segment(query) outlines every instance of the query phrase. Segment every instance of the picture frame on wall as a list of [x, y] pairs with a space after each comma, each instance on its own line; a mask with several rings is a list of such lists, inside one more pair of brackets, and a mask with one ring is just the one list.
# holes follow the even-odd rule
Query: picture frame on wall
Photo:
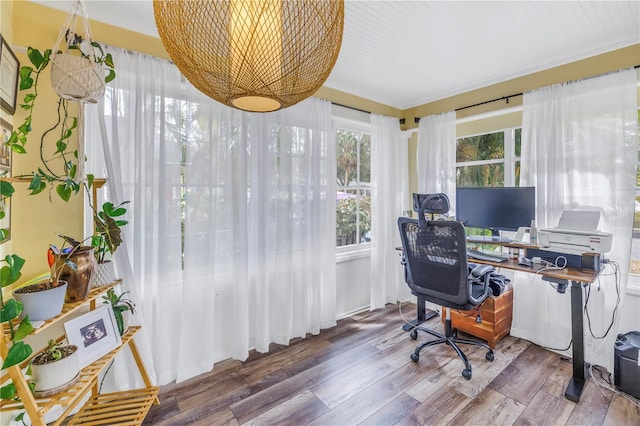
[[[6, 143], [11, 135], [13, 129], [10, 123], [0, 118], [0, 178], [6, 178], [11, 176], [11, 169], [12, 151]], [[5, 243], [11, 239], [11, 199], [8, 197], [0, 197], [0, 242]]]
[[113, 311], [110, 306], [105, 306], [94, 309], [85, 314], [64, 323], [65, 331], [69, 344], [78, 346], [78, 351], [80, 367], [83, 368], [104, 356], [121, 345], [121, 338], [117, 328]]
[[3, 119], [0, 118], [0, 177], [7, 177], [11, 176], [12, 154], [12, 150], [6, 143], [9, 139], [13, 130], [13, 128], [11, 124]]
[[16, 107], [20, 64], [14, 52], [12, 51], [5, 38], [0, 33], [0, 108], [12, 115], [14, 114]]

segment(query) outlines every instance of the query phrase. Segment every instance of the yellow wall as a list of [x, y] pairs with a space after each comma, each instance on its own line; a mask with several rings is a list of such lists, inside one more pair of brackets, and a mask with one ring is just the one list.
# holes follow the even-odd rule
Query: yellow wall
[[[592, 76], [624, 67], [640, 64], [640, 44], [631, 47], [480, 89], [457, 96], [402, 111], [382, 104], [324, 87], [317, 92], [316, 96], [344, 105], [385, 115], [405, 118], [405, 129], [416, 127], [414, 118], [451, 110], [464, 106], [529, 90], [560, 82]], [[24, 277], [29, 278], [47, 270], [45, 253], [50, 243], [61, 243], [55, 234], [60, 233], [78, 237], [82, 236], [82, 204], [79, 196], [67, 204], [59, 200], [56, 194], [51, 195], [51, 202], [48, 193], [32, 196], [26, 196], [26, 184], [17, 182], [12, 211], [12, 240], [0, 246], [3, 256], [10, 251], [19, 254], [27, 260], [24, 270]], [[0, 30], [13, 46], [22, 64], [27, 62], [24, 48], [31, 45], [42, 50], [53, 46], [67, 13], [29, 2], [20, 1], [14, 2], [0, 1]], [[38, 135], [55, 122], [55, 112], [56, 98], [48, 84], [42, 84], [37, 110], [34, 114], [33, 131], [28, 143], [29, 154], [13, 156], [14, 174], [27, 173], [38, 166]], [[91, 28], [94, 38], [99, 42], [168, 59], [160, 40], [120, 28], [116, 28], [91, 20]], [[505, 108], [504, 102], [498, 102], [461, 111], [459, 117]], [[24, 113], [18, 110], [14, 117], [3, 117], [15, 125], [24, 119]], [[468, 123], [457, 130], [465, 132], [474, 132], [473, 126], [484, 125]], [[411, 177], [412, 189], [417, 187], [415, 167], [412, 160]], [[416, 137], [410, 140], [410, 158], [415, 158]], [[509, 106], [521, 103], [521, 96], [510, 99]], [[519, 123], [518, 114], [507, 119]], [[485, 123], [484, 128], [496, 125]], [[23, 96], [19, 92], [18, 101]]]

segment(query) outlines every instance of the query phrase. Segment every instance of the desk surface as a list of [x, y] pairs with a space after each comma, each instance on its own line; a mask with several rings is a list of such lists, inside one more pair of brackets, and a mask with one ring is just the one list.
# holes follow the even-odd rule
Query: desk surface
[[495, 267], [524, 272], [531, 273], [558, 279], [564, 279], [570, 281], [576, 281], [584, 283], [590, 283], [594, 282], [598, 275], [598, 272], [594, 270], [573, 268], [555, 269], [550, 269], [540, 265], [534, 265], [530, 267], [519, 265], [517, 259], [509, 259], [503, 262], [498, 262], [486, 261], [469, 258], [467, 262], [479, 264], [488, 264]]

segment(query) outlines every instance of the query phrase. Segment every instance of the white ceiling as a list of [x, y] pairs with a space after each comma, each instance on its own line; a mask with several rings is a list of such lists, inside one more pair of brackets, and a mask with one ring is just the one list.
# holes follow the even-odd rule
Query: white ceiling
[[[329, 87], [398, 108], [404, 109], [634, 44], [640, 43], [640, 0], [622, 1], [417, 1], [392, 0], [378, 1], [346, 0], [343, 42], [338, 60], [325, 85]], [[158, 37], [154, 22], [152, 1], [85, 0], [90, 18], [134, 31]], [[66, 11], [70, 9], [72, 1], [34, 1]], [[633, 62], [640, 65], [640, 57]]]

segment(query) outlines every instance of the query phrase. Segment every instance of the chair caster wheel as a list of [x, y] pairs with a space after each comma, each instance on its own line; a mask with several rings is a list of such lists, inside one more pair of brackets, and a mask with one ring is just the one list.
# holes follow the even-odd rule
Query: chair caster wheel
[[485, 357], [487, 361], [492, 362], [494, 361], [494, 353], [491, 351], [486, 353]]
[[469, 370], [466, 369], [462, 371], [462, 375], [466, 380], [470, 380], [472, 377], [472, 372]]
[[415, 353], [412, 353], [410, 357], [413, 362], [418, 362], [419, 360], [419, 355]]
[[417, 340], [418, 334], [416, 330], [413, 330], [410, 334], [410, 338], [413, 340]]

